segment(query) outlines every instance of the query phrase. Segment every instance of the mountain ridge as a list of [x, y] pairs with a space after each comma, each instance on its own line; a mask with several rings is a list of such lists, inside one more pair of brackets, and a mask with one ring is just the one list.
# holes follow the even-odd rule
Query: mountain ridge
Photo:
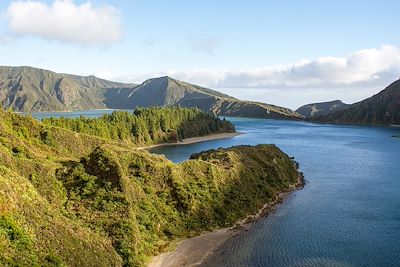
[[0, 102], [4, 108], [11, 108], [17, 111], [27, 112], [36, 111], [63, 111], [106, 108], [113, 109], [134, 109], [138, 107], [161, 106], [171, 106], [196, 107], [203, 111], [223, 116], [253, 117], [258, 118], [301, 119], [301, 115], [290, 109], [264, 103], [240, 100], [236, 98], [205, 87], [200, 86], [177, 80], [167, 76], [149, 79], [139, 85], [127, 83], [114, 82], [98, 78], [94, 76], [81, 76], [70, 74], [58, 73], [51, 71], [27, 66], [17, 67], [0, 66]]
[[127, 84], [117, 83], [89, 76], [85, 77], [81, 76], [60, 73], [27, 66], [15, 67], [0, 66], [0, 102], [4, 108], [12, 108], [17, 111], [27, 112], [32, 111], [65, 111], [79, 109], [90, 109], [105, 108], [105, 104], [102, 104], [104, 91], [119, 88], [123, 86], [130, 88], [136, 86], [132, 84]]
[[332, 100], [334, 101], [319, 102], [307, 104], [302, 106], [295, 110], [297, 112], [307, 118], [317, 117], [322, 115], [326, 115], [339, 110], [342, 110], [350, 106], [350, 104], [343, 103], [341, 100]]
[[355, 124], [368, 124], [375, 125], [382, 124], [387, 125], [396, 124], [400, 124], [400, 79], [395, 81], [378, 93], [368, 98], [353, 104], [349, 107], [324, 116], [320, 116], [312, 119], [313, 121], [334, 123]]

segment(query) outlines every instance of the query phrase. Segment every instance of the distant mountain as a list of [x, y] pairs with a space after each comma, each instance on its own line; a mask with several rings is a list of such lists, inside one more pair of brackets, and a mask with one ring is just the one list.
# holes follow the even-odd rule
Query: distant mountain
[[[119, 103], [106, 103], [111, 107], [120, 107], [130, 109], [140, 106], [166, 106], [177, 105], [185, 107], [196, 107], [206, 112], [211, 112], [217, 115], [226, 116], [251, 117], [262, 118], [294, 118], [298, 119], [302, 116], [289, 109], [277, 106], [257, 102], [243, 101], [222, 93], [206, 88], [180, 81], [167, 77], [161, 77], [148, 80], [138, 86], [128, 95], [122, 98], [118, 97]], [[115, 97], [108, 97], [114, 102]]]
[[226, 116], [290, 119], [302, 119], [301, 115], [287, 108], [257, 102], [243, 101], [222, 93], [206, 88], [173, 79], [169, 77], [163, 77], [150, 79], [139, 85], [108, 81], [91, 76], [87, 77], [67, 74], [61, 74], [46, 70], [29, 67], [0, 67], [0, 102], [3, 108], [12, 108], [17, 111], [29, 112], [34, 111], [61, 111], [108, 108], [113, 109], [133, 109], [137, 107], [160, 106], [170, 106], [177, 105], [187, 107], [196, 107], [206, 112], [211, 112], [217, 115]]
[[97, 78], [93, 76], [84, 77], [80, 76], [56, 73], [51, 71], [28, 67], [0, 67], [0, 102], [3, 108], [12, 108], [17, 111], [22, 111], [26, 112], [33, 111], [61, 111], [87, 109], [92, 109], [107, 108], [103, 101], [105, 92], [112, 90], [132, 89], [136, 85], [112, 82]]
[[391, 84], [382, 91], [375, 95], [360, 102], [354, 104], [347, 108], [346, 109], [334, 112], [325, 116], [316, 117], [314, 120], [322, 122], [344, 123], [357, 124], [384, 124], [388, 125], [393, 124], [400, 124], [400, 79]]
[[343, 103], [341, 100], [334, 100], [334, 101], [315, 103], [309, 104], [302, 106], [295, 111], [307, 118], [317, 117], [330, 114], [330, 113], [348, 108], [351, 105]]

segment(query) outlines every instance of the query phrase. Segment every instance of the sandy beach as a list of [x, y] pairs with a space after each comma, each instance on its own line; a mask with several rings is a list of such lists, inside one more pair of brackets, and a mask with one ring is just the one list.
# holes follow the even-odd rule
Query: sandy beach
[[244, 134], [240, 132], [236, 132], [232, 133], [221, 133], [204, 136], [198, 137], [188, 138], [184, 139], [181, 141], [173, 143], [165, 143], [148, 146], [140, 147], [136, 148], [138, 149], [146, 149], [163, 146], [164, 146], [185, 145], [195, 143], [213, 140], [229, 138], [233, 137]]
[[299, 173], [298, 182], [290, 187], [286, 191], [278, 193], [274, 201], [266, 204], [259, 210], [257, 214], [248, 216], [244, 219], [238, 222], [234, 227], [218, 229], [214, 231], [204, 233], [196, 237], [185, 239], [179, 242], [175, 250], [171, 252], [166, 252], [153, 257], [151, 261], [146, 267], [164, 267], [187, 266], [196, 266], [200, 264], [220, 247], [229, 239], [235, 237], [240, 231], [246, 231], [251, 227], [253, 223], [262, 218], [275, 211], [278, 204], [282, 202], [289, 192], [297, 189], [301, 189], [304, 185], [304, 177], [302, 173]]

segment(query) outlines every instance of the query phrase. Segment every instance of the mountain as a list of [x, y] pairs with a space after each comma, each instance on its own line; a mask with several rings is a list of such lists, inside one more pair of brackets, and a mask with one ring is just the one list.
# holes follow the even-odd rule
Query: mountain
[[206, 112], [210, 112], [218, 115], [227, 116], [291, 119], [302, 119], [301, 115], [289, 109], [263, 103], [239, 100], [228, 95], [206, 88], [173, 79], [169, 77], [161, 77], [148, 80], [139, 85], [109, 81], [91, 76], [87, 77], [67, 74], [61, 74], [46, 70], [29, 67], [0, 67], [0, 103], [5, 108], [12, 108], [16, 111], [28, 112], [33, 111], [61, 111], [108, 108], [113, 109], [133, 109], [137, 107], [162, 106], [172, 106], [177, 105], [185, 107], [196, 107]]
[[[122, 107], [126, 109], [131, 109], [135, 107], [166, 106], [179, 105], [187, 101], [195, 99], [223, 98], [235, 100], [237, 99], [213, 90], [173, 79], [167, 76], [163, 77], [155, 78], [147, 80], [128, 92], [130, 93], [123, 98], [119, 98], [117, 103], [106, 102], [106, 105]], [[107, 94], [105, 98], [113, 100], [116, 96]]]
[[120, 98], [121, 102], [116, 105], [126, 109], [131, 109], [140, 106], [166, 106], [177, 105], [185, 107], [196, 107], [206, 112], [211, 112], [217, 115], [226, 116], [262, 118], [301, 118], [301, 116], [290, 109], [263, 103], [240, 100], [225, 94], [203, 87], [180, 81], [167, 77], [161, 77], [148, 80], [138, 86], [125, 98]]
[[304, 105], [297, 109], [296, 112], [302, 115], [307, 118], [317, 117], [329, 114], [336, 111], [345, 109], [351, 105], [347, 104], [346, 104], [339, 100], [334, 100], [336, 101], [325, 102], [315, 103]]
[[125, 84], [112, 82], [97, 78], [93, 76], [84, 77], [73, 75], [54, 73], [56, 72], [29, 67], [0, 67], [0, 103], [5, 108], [12, 108], [17, 111], [22, 111], [26, 112], [33, 111], [60, 111], [86, 109], [93, 109], [106, 108], [104, 102], [104, 93], [109, 90], [120, 90], [132, 88], [136, 85], [130, 84]]
[[[298, 119], [302, 116], [289, 109], [281, 107], [263, 103], [239, 100], [228, 95], [206, 88], [176, 80], [166, 76], [147, 80], [142, 84], [133, 89], [130, 94], [123, 98], [118, 98], [119, 103], [107, 103], [111, 108], [121, 107], [127, 109], [132, 109], [139, 106], [166, 106], [177, 105], [185, 107], [196, 107], [205, 112], [210, 112], [217, 115], [226, 116], [265, 118], [293, 118]], [[114, 100], [114, 97], [109, 98]]]
[[[91, 134], [73, 132], [67, 129], [48, 125], [30, 117], [0, 110], [0, 266], [144, 266], [149, 257], [172, 247], [178, 240], [200, 234], [211, 229], [229, 227], [250, 214], [255, 214], [267, 203], [273, 202], [282, 191], [290, 190], [298, 181], [299, 174], [293, 161], [275, 145], [240, 146], [209, 151], [193, 155], [190, 160], [177, 164], [170, 161], [163, 156], [152, 154], [145, 150], [132, 148], [132, 144], [113, 139], [98, 138], [96, 130]], [[149, 136], [154, 126], [154, 118], [151, 112], [140, 114], [146, 126], [145, 134]], [[109, 129], [120, 128], [113, 122], [103, 122], [102, 126]], [[194, 125], [202, 125], [195, 117], [192, 130], [201, 130]], [[157, 127], [162, 128], [164, 124], [161, 119]], [[176, 119], [183, 110], [177, 109]], [[72, 120], [58, 119], [64, 123]]]
[[400, 80], [397, 80], [377, 94], [360, 102], [353, 104], [346, 109], [334, 112], [325, 116], [317, 117], [313, 120], [323, 122], [341, 123], [360, 124], [384, 124], [388, 125], [393, 124], [400, 124]]

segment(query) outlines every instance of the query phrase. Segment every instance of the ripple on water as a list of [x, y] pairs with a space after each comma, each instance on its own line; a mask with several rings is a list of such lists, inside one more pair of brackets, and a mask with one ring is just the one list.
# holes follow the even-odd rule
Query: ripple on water
[[234, 238], [228, 241], [205, 262], [202, 266], [274, 266], [400, 266], [400, 165], [397, 161], [400, 157], [400, 141], [389, 137], [400, 133], [400, 129], [377, 127], [362, 127], [313, 124], [302, 122], [242, 119], [233, 119], [236, 129], [247, 134], [233, 138], [172, 148], [164, 147], [152, 152], [164, 154], [172, 160], [178, 162], [187, 159], [192, 153], [207, 149], [243, 144], [274, 143], [298, 161], [307, 181], [305, 188], [290, 195], [279, 207], [277, 212], [261, 220], [248, 231], [239, 234]]

